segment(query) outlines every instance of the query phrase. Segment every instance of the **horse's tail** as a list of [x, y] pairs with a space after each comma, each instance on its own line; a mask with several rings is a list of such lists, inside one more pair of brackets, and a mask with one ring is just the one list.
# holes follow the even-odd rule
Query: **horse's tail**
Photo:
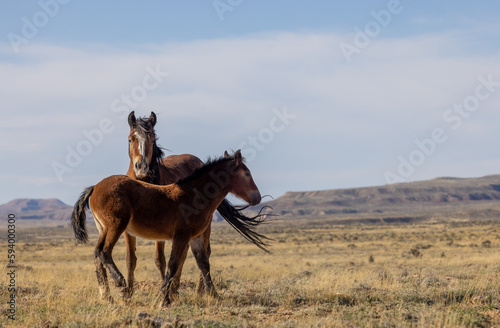
[[90, 197], [93, 192], [95, 186], [91, 186], [84, 190], [75, 204], [71, 218], [71, 222], [76, 239], [81, 243], [86, 243], [88, 240], [88, 235], [86, 229], [86, 208], [89, 208], [89, 201]]
[[272, 240], [267, 237], [254, 231], [252, 228], [266, 221], [266, 219], [269, 214], [263, 214], [262, 211], [267, 207], [263, 207], [257, 215], [253, 217], [247, 217], [241, 212], [249, 206], [239, 208], [235, 208], [228, 200], [224, 199], [217, 209], [220, 215], [236, 230], [246, 239], [264, 251], [270, 254], [270, 252], [266, 247], [270, 246], [264, 240]]

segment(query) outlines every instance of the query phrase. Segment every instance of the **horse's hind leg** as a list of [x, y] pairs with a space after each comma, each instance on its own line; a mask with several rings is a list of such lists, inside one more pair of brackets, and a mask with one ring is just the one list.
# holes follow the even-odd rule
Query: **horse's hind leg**
[[126, 292], [122, 297], [129, 298], [133, 295], [134, 289], [134, 272], [136, 267], [137, 259], [135, 254], [136, 250], [136, 237], [129, 234], [126, 232], [122, 235], [124, 235], [126, 246], [127, 252], [126, 259], [128, 275], [127, 284], [128, 284], [128, 288]]
[[115, 283], [115, 287], [121, 288], [122, 295], [126, 295], [124, 294], [127, 293], [126, 282], [123, 276], [118, 269], [112, 258], [111, 254], [114, 246], [115, 245], [124, 229], [121, 231], [111, 231], [108, 229], [104, 229], [102, 235], [103, 239], [96, 249], [96, 255], [106, 270], [108, 270]]
[[155, 246], [155, 263], [160, 273], [160, 279], [163, 280], [165, 276], [166, 265], [165, 248], [165, 242], [163, 241], [156, 241]]
[[110, 294], [110, 290], [108, 282], [107, 275], [106, 271], [100, 259], [99, 255], [101, 246], [103, 242], [104, 238], [101, 234], [95, 250], [94, 255], [95, 256], [94, 260], [96, 267], [96, 274], [98, 282], [101, 299], [112, 303], [113, 300]]

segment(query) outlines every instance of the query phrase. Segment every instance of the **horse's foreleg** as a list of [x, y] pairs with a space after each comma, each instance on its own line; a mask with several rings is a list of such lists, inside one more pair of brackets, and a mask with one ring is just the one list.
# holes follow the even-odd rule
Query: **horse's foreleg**
[[[155, 263], [160, 273], [160, 278], [162, 282], [165, 277], [166, 264], [165, 249], [165, 241], [156, 241], [155, 248]], [[183, 260], [180, 262], [182, 263], [175, 276], [172, 283], [172, 295], [174, 296], [178, 295], [178, 291], [180, 284], [180, 278], [182, 271], [182, 267], [186, 257], [187, 257], [187, 249], [183, 256]]]
[[199, 252], [197, 252], [196, 259], [197, 264], [201, 271], [205, 287], [205, 289], [208, 293], [210, 295], [214, 297], [218, 297], [218, 295], [216, 291], [211, 278], [210, 269], [209, 259], [207, 254], [205, 250]]
[[179, 264], [177, 271], [172, 279], [171, 288], [171, 292], [172, 298], [177, 298], [179, 294], [178, 290], [180, 286], [180, 279], [182, 272], [183, 266], [187, 257], [189, 247], [190, 246], [186, 247]]
[[195, 245], [191, 244], [192, 250], [201, 273], [200, 285], [198, 287], [198, 293], [203, 294], [203, 284], [208, 294], [214, 297], [219, 297], [212, 282], [210, 271], [209, 257], [211, 252], [209, 239], [210, 233], [210, 226], [204, 233], [202, 239], [203, 243], [197, 242]]
[[[195, 259], [200, 257], [207, 256], [208, 260], [211, 254], [210, 241], [211, 226], [209, 225], [203, 234], [191, 240], [190, 244], [192, 252], [195, 258]], [[197, 292], [199, 295], [203, 295], [205, 291], [205, 281], [203, 273], [200, 267], [200, 272], [198, 284], [197, 288]]]
[[122, 296], [125, 298], [129, 298], [133, 295], [134, 287], [134, 272], [136, 267], [137, 259], [135, 254], [136, 250], [136, 237], [129, 234], [126, 232], [122, 235], [124, 235], [126, 246], [127, 251], [126, 260], [127, 265], [128, 277], [127, 281], [128, 287]]
[[166, 265], [165, 248], [165, 242], [163, 241], [156, 241], [155, 246], [155, 263], [160, 273], [160, 279], [163, 280], [165, 276]]
[[168, 269], [162, 284], [160, 291], [160, 295], [159, 306], [164, 307], [170, 304], [172, 300], [173, 293], [175, 288], [175, 278], [178, 274], [180, 279], [180, 272], [184, 263], [186, 257], [189, 240], [189, 236], [179, 235], [175, 235], [172, 241], [172, 248], [170, 258], [168, 264]]
[[[190, 245], [193, 256], [194, 255], [195, 259], [204, 255], [199, 252], [203, 252], [204, 247], [205, 249], [203, 235], [201, 235], [191, 240]], [[200, 296], [204, 294], [205, 290], [205, 285], [202, 271], [200, 269], [200, 271], [197, 288], [197, 292]]]

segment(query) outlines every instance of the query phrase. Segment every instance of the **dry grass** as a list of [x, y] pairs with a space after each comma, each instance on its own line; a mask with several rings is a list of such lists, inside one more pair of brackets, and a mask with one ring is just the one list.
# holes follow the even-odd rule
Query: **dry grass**
[[[311, 327], [500, 327], [500, 228], [494, 223], [474, 223], [380, 226], [309, 226], [297, 222], [286, 225], [282, 222], [269, 225], [263, 229], [274, 241], [271, 256], [250, 245], [224, 224], [215, 224], [212, 236], [212, 273], [221, 299], [197, 298], [195, 286], [199, 272], [191, 255], [186, 259], [179, 299], [167, 309], [157, 309], [154, 302], [159, 285], [158, 273], [153, 262], [153, 242], [142, 240], [138, 243], [137, 289], [130, 304], [109, 305], [99, 300], [92, 255], [94, 245], [77, 246], [68, 228], [24, 229], [18, 233], [17, 254], [17, 313], [14, 323], [7, 318], [7, 279], [2, 278], [0, 287], [1, 311], [0, 324], [4, 326], [33, 327]], [[121, 240], [114, 251], [114, 259], [125, 275], [125, 248]], [[6, 243], [2, 241], [1, 253], [7, 257]], [[4, 266], [0, 273], [5, 278], [8, 271]], [[114, 298], [118, 301], [118, 294], [113, 290]]]

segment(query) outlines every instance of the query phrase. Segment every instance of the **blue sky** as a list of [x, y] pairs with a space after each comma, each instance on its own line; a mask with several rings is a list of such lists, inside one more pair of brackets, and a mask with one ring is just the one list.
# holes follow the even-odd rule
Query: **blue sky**
[[[259, 0], [222, 0], [218, 3], [225, 3], [234, 10], [224, 11], [222, 22], [216, 10], [217, 1], [148, 1], [147, 5], [134, 1], [91, 1], [66, 0], [60, 4], [58, 13], [36, 38], [38, 42], [48, 42], [61, 44], [104, 43], [123, 46], [132, 44], [157, 43], [172, 41], [182, 42], [203, 39], [234, 37], [250, 34], [283, 31], [321, 31], [350, 33], [355, 25], [361, 26], [371, 19], [370, 12], [385, 9], [390, 1], [317, 1], [277, 0], [273, 1]], [[407, 36], [421, 33], [491, 24], [494, 26], [500, 4], [496, 1], [422, 1], [402, 0], [398, 2], [405, 12], [384, 31], [384, 36]], [[30, 18], [41, 9], [40, 1], [8, 1], [2, 4], [0, 27], [3, 32], [15, 32], [21, 29], [21, 17]], [[50, 7], [52, 0], [41, 1]]]
[[261, 192], [278, 197], [287, 191], [343, 188], [428, 179], [440, 176], [474, 177], [500, 173], [500, 153], [497, 149], [500, 96], [500, 28], [497, 15], [500, 5], [497, 1], [290, 1], [236, 0], [206, 1], [114, 1], [42, 0], [38, 1], [4, 1], [0, 13], [0, 107], [3, 118], [0, 122], [0, 146], [5, 154], [0, 175], [0, 204], [16, 198], [58, 198], [71, 205], [83, 188], [96, 183], [106, 176], [125, 173], [128, 167], [126, 114], [133, 109], [138, 116], [147, 116], [153, 109], [158, 115], [157, 132], [160, 144], [173, 154], [192, 153], [203, 159], [242, 147]]

